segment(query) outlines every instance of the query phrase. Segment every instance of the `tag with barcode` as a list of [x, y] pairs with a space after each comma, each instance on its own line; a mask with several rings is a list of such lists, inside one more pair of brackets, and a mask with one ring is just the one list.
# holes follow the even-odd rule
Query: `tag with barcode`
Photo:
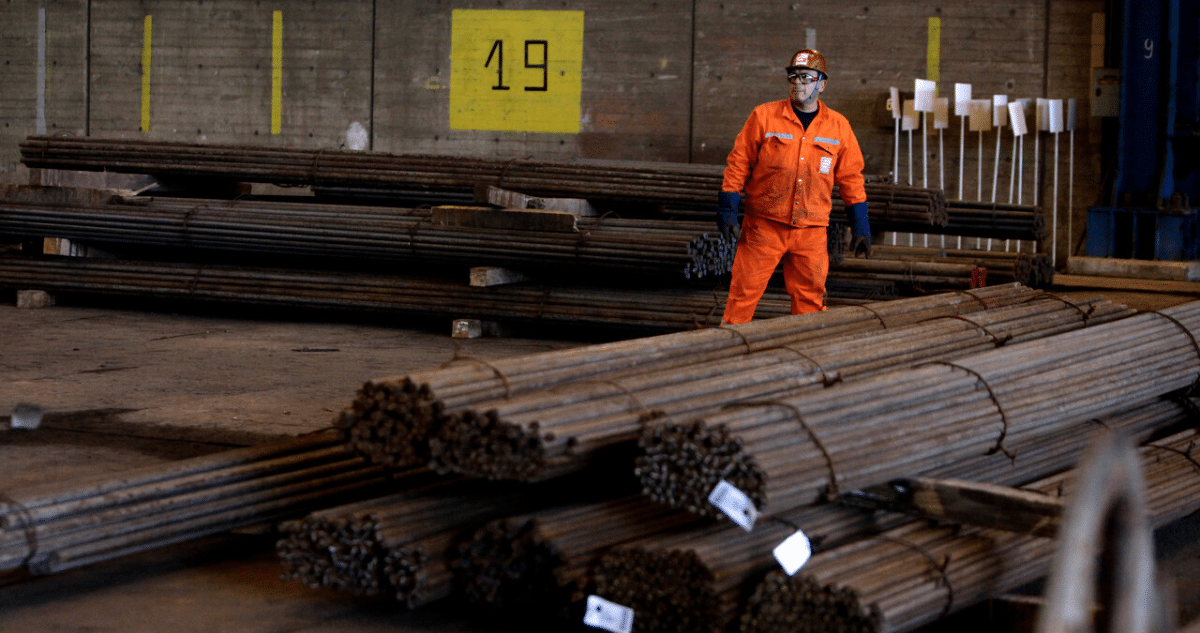
[[612, 602], [595, 595], [589, 595], [587, 601], [587, 610], [583, 619], [583, 624], [596, 628], [604, 629], [613, 633], [631, 633], [634, 613], [632, 609]]
[[740, 490], [725, 480], [721, 480], [708, 497], [709, 502], [726, 514], [732, 520], [748, 532], [752, 530], [758, 515], [758, 511], [751, 499]]
[[809, 539], [802, 530], [798, 530], [782, 542], [773, 550], [774, 556], [786, 573], [790, 576], [794, 575], [811, 557], [811, 544]]

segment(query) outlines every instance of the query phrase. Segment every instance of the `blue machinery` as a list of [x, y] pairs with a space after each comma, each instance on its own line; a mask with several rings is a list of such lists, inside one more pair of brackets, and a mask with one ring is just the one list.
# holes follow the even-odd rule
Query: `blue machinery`
[[1087, 256], [1171, 260], [1197, 260], [1200, 231], [1195, 204], [1200, 203], [1200, 0], [1118, 0], [1109, 3], [1109, 21], [1120, 29], [1118, 42], [1110, 38], [1110, 48], [1118, 49], [1121, 74], [1119, 116], [1116, 122], [1116, 170], [1109, 205], [1088, 208]]

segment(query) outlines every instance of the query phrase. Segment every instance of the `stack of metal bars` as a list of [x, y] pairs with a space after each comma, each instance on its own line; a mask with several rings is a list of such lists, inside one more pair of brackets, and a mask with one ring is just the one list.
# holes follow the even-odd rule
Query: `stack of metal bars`
[[[431, 456], [430, 441], [438, 435], [442, 426], [464, 416], [478, 417], [487, 425], [487, 409], [478, 409], [479, 404], [557, 389], [559, 399], [566, 388], [591, 387], [630, 376], [670, 372], [709, 362], [735, 358], [763, 350], [854, 332], [865, 333], [939, 317], [964, 315], [996, 307], [1022, 303], [1043, 294], [1014, 284], [975, 290], [832, 309], [823, 312], [756, 321], [736, 326], [683, 332], [489, 362], [467, 359], [436, 370], [373, 379], [365, 383], [352, 403], [336, 419], [352, 449], [375, 462], [399, 467], [428, 464]], [[515, 427], [508, 444], [529, 444], [533, 450], [549, 440], [530, 425], [527, 430]], [[609, 384], [608, 389], [623, 392], [624, 388]]]

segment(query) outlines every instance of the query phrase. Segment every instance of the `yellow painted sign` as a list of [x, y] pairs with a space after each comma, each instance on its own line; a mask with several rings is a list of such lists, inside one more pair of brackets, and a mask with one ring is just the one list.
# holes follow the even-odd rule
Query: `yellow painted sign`
[[271, 122], [271, 135], [277, 135], [281, 133], [282, 110], [283, 24], [282, 11], [276, 10], [273, 14], [272, 47], [272, 99]]
[[940, 18], [931, 16], [928, 20], [927, 47], [927, 64], [926, 79], [937, 82], [940, 78], [940, 37], [941, 31]]
[[579, 133], [580, 111], [584, 13], [580, 11], [496, 10], [453, 10], [452, 17], [450, 89], [450, 125], [451, 129], [562, 133]]
[[152, 52], [152, 15], [145, 15], [144, 20], [144, 25], [142, 59], [142, 83], [141, 106], [141, 123], [140, 130], [148, 133], [150, 125], [151, 72]]

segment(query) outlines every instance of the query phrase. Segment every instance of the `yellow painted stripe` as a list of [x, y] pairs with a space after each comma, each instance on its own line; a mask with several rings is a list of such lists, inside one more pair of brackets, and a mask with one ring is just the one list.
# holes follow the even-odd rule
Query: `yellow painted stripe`
[[152, 28], [152, 15], [146, 15], [144, 19], [144, 27], [142, 61], [141, 119], [140, 130], [148, 133], [150, 125], [150, 98], [151, 74]]
[[271, 134], [276, 135], [281, 134], [282, 102], [282, 54], [283, 50], [282, 31], [282, 11], [273, 11], [272, 61], [272, 99]]
[[940, 18], [936, 17], [930, 17], [928, 23], [927, 64], [926, 79], [937, 82], [940, 74]]

